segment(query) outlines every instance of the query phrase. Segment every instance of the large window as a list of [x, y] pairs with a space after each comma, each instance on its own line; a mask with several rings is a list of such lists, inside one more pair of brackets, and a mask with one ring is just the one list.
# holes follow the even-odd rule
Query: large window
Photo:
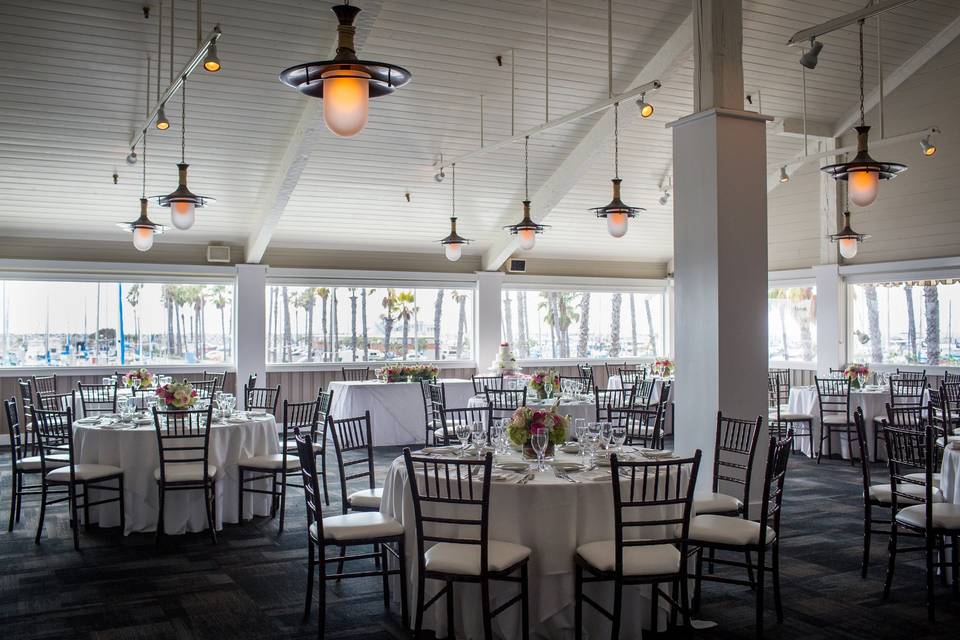
[[473, 358], [473, 289], [467, 288], [314, 287], [274, 285], [267, 287], [267, 362], [272, 363], [346, 362], [397, 360], [468, 360]]
[[513, 346], [517, 359], [656, 357], [664, 354], [664, 297], [662, 293], [615, 293], [602, 291], [514, 290], [505, 289], [502, 296], [502, 337]]
[[937, 365], [956, 365], [960, 359], [960, 349], [954, 317], [954, 309], [960, 317], [960, 282], [952, 280], [905, 281], [853, 284], [849, 286], [850, 306], [849, 321], [850, 325], [849, 360], [871, 363]]
[[24, 367], [53, 366], [127, 366], [137, 364], [220, 364], [232, 361], [231, 349], [234, 288], [232, 284], [200, 284], [0, 280], [0, 293], [2, 365]]
[[781, 361], [816, 362], [816, 286], [788, 286], [786, 287], [771, 287], [768, 291], [768, 352], [770, 360]]

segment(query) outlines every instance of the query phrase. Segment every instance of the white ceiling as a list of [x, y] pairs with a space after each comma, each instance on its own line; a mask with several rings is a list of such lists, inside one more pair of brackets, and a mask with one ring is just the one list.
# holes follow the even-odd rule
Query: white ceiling
[[[273, 234], [270, 248], [440, 251], [434, 242], [448, 233], [451, 182], [435, 183], [432, 164], [441, 152], [449, 159], [479, 146], [479, 95], [485, 98], [484, 136], [488, 144], [510, 133], [510, 48], [517, 49], [517, 133], [544, 121], [544, 2], [520, 0], [382, 0], [368, 3], [358, 22], [364, 36], [361, 57], [392, 62], [411, 69], [414, 81], [394, 95], [371, 102], [369, 126], [356, 138], [340, 139], [321, 128], [312, 142], [310, 159]], [[145, 57], [150, 52], [156, 65], [156, 10], [148, 22], [134, 0], [4, 0], [0, 5], [0, 209], [0, 235], [81, 239], [125, 239], [114, 223], [137, 217], [141, 167], [124, 164], [129, 136], [145, 112]], [[197, 73], [189, 84], [187, 157], [193, 191], [218, 198], [216, 204], [199, 212], [195, 228], [162, 236], [162, 243], [247, 242], [307, 99], [277, 81], [278, 72], [291, 64], [326, 57], [333, 44], [335, 20], [327, 2], [312, 0], [207, 0], [205, 32], [219, 21], [224, 33], [218, 48], [225, 68], [218, 74]], [[621, 168], [626, 202], [647, 209], [624, 239], [612, 239], [586, 209], [609, 202], [612, 155], [610, 139], [548, 217], [552, 228], [539, 240], [534, 256], [661, 262], [672, 256], [672, 207], [658, 205], [658, 186], [671, 165], [671, 135], [664, 125], [692, 110], [692, 66], [685, 59], [651, 98], [657, 107], [653, 119], [640, 120], [632, 104], [621, 106]], [[796, 30], [863, 6], [863, 0], [744, 1], [745, 86], [768, 115], [801, 116], [799, 51], [783, 44]], [[606, 97], [606, 1], [550, 0], [550, 114], [553, 119]], [[476, 240], [467, 253], [481, 253], [503, 238], [502, 226], [519, 220], [523, 186], [519, 144], [457, 165], [459, 232]], [[615, 4], [614, 86], [622, 91], [688, 16], [690, 0], [618, 0]], [[843, 119], [856, 102], [856, 30], [850, 28], [827, 36], [819, 67], [806, 75], [808, 118], [831, 124]], [[922, 0], [888, 15], [884, 21], [884, 67], [888, 74], [960, 13], [955, 0]], [[544, 182], [599, 117], [592, 116], [531, 139], [530, 192]], [[167, 112], [174, 126], [164, 134], [152, 129], [148, 139], [148, 196], [174, 190], [179, 152], [179, 100]], [[177, 69], [193, 50], [195, 2], [177, 2]], [[780, 163], [801, 152], [799, 140], [768, 135], [769, 162]], [[867, 90], [876, 84], [876, 38], [872, 26], [867, 30]], [[167, 85], [169, 39], [164, 35], [163, 86]], [[151, 217], [160, 222], [166, 216], [153, 206]], [[111, 184], [114, 168], [120, 173], [119, 185]]]

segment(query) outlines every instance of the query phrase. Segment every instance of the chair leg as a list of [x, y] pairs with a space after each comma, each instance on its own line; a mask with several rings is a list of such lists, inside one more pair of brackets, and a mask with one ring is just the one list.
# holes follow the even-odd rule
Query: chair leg
[[277, 512], [278, 503], [277, 498], [277, 476], [275, 472], [271, 477], [271, 496], [270, 518], [272, 519], [276, 518]]
[[866, 579], [869, 565], [871, 547], [872, 509], [870, 505], [866, 503], [864, 515], [863, 545], [863, 554], [861, 572], [862, 579]]
[[[651, 584], [651, 608], [650, 612], [651, 628], [653, 633], [658, 633], [659, 595], [659, 583], [655, 582]], [[614, 640], [617, 639], [619, 632], [619, 623], [615, 619], [614, 624], [614, 628], [618, 632], [610, 637]], [[617, 586], [615, 586], [615, 595], [616, 591]]]
[[758, 553], [757, 577], [756, 584], [756, 637], [762, 639], [764, 636], [764, 577], [764, 551]]
[[582, 629], [582, 621], [583, 603], [582, 599], [583, 593], [583, 569], [578, 563], [575, 567], [575, 619], [574, 628], [575, 640], [582, 640], [583, 636]]
[[927, 609], [929, 622], [933, 623], [935, 620], [935, 599], [934, 595], [935, 583], [934, 556], [936, 552], [936, 543], [935, 536], [929, 532], [925, 532], [926, 546], [926, 569]]
[[529, 595], [528, 572], [528, 565], [525, 561], [521, 566], [521, 636], [522, 640], [529, 640]]
[[424, 578], [422, 567], [418, 569], [417, 589], [414, 628], [414, 638], [419, 638], [422, 632], [423, 614], [423, 606], [425, 595], [425, 578]]
[[957, 535], [951, 535], [951, 575], [952, 579], [951, 583], [952, 593], [955, 599], [960, 595], [960, 582], [958, 582], [958, 570], [960, 570], [960, 557], [957, 556], [960, 554], [960, 548], [958, 548], [958, 542], [960, 539]]
[[122, 474], [118, 479], [119, 521], [120, 532], [121, 540], [125, 535], [125, 495], [123, 478]]
[[308, 540], [308, 560], [307, 581], [306, 596], [303, 619], [305, 623], [309, 618], [312, 602], [315, 577], [315, 546], [312, 540]]
[[409, 630], [410, 626], [408, 597], [407, 588], [407, 569], [406, 571], [405, 543], [402, 537], [397, 543], [398, 549], [399, 575], [401, 606], [401, 614], [403, 626], [405, 630]]
[[89, 507], [90, 498], [88, 486], [85, 482], [82, 486], [83, 492], [83, 513], [84, 527], [85, 531], [89, 532], [91, 528], [90, 514]]
[[71, 482], [68, 486], [68, 502], [72, 524], [72, 529], [74, 545], [75, 550], [79, 551], [79, 515], [78, 510], [76, 484]]
[[322, 550], [318, 564], [319, 570], [319, 579], [318, 618], [318, 636], [319, 640], [323, 640], [324, 636], [325, 618], [326, 588], [326, 563], [323, 561], [325, 554]]
[[[612, 616], [611, 639], [616, 640], [619, 638], [622, 621], [622, 613], [623, 585], [621, 581], [615, 579], [614, 584], [613, 607]], [[656, 585], [651, 586], [653, 590], [652, 597], [653, 607], [657, 608]], [[656, 619], [654, 614], [652, 629], [656, 632]]]
[[715, 557], [715, 549], [711, 548], [708, 551], [708, 573], [713, 575], [714, 571], [714, 566], [713, 561]]
[[387, 545], [385, 544], [380, 546], [380, 551], [382, 574], [384, 606], [385, 610], [389, 612], [390, 604], [390, 593], [388, 567], [387, 554]]
[[455, 640], [454, 619], [454, 605], [453, 601], [454, 591], [454, 582], [446, 582], [446, 588], [447, 590], [445, 599], [446, 603], [446, 612], [447, 640]]
[[895, 567], [895, 559], [897, 551], [897, 529], [895, 523], [891, 523], [891, 530], [888, 545], [888, 566], [884, 584], [883, 595], [883, 599], [888, 599], [891, 588]]
[[158, 517], [156, 529], [155, 544], [156, 550], [160, 549], [161, 540], [164, 532], [164, 515], [165, 491], [163, 486], [161, 483], [158, 487], [159, 495], [159, 502]]
[[38, 518], [37, 531], [35, 537], [35, 544], [39, 544], [43, 528], [47, 498], [47, 485], [45, 481], [42, 480], [40, 513]]
[[278, 535], [282, 534], [284, 526], [285, 502], [287, 486], [287, 473], [284, 471], [281, 475], [280, 504], [280, 518], [279, 522]]
[[483, 627], [483, 631], [485, 640], [492, 640], [492, 628], [490, 610], [490, 597], [489, 580], [481, 580], [481, 603]]
[[321, 472], [325, 506], [330, 506], [328, 487], [327, 474], [326, 452], [325, 447], [321, 453]]
[[13, 479], [11, 496], [9, 520], [8, 525], [8, 532], [13, 532], [14, 522], [17, 518], [18, 506], [18, 501], [20, 493], [18, 487], [19, 479], [21, 474], [17, 473], [15, 478]]
[[780, 588], [780, 578], [779, 545], [778, 541], [774, 543], [772, 551], [772, 575], [773, 591], [776, 614], [778, 624], [783, 622], [783, 612]]
[[700, 610], [700, 606], [702, 583], [703, 548], [699, 548], [696, 553], [695, 566], [695, 576], [694, 595], [692, 605], [692, 611], [698, 613]]
[[244, 469], [238, 466], [238, 524], [242, 525], [244, 521], [243, 506], [244, 482]]
[[213, 495], [215, 492], [215, 487], [210, 480], [204, 482], [203, 487], [204, 496], [207, 518], [213, 544], [217, 545], [217, 536], [215, 526], [215, 518], [213, 510]]
[[948, 582], [946, 568], [947, 560], [945, 542], [945, 536], [936, 536], [941, 569], [939, 573], [941, 585], [945, 587], [948, 586]]
[[750, 551], [745, 551], [745, 562], [747, 575], [749, 583], [754, 583], [754, 572], [751, 555]]
[[690, 617], [689, 584], [688, 576], [685, 567], [681, 573], [679, 582], [680, 588], [680, 605], [683, 624], [685, 632], [689, 632], [691, 625]]
[[20, 523], [21, 510], [23, 495], [23, 474], [18, 472], [17, 476], [16, 507], [15, 523]]

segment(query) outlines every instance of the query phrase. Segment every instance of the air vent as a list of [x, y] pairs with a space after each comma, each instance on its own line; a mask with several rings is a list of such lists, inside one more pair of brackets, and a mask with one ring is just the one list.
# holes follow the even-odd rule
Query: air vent
[[511, 259], [509, 265], [508, 271], [512, 273], [524, 273], [526, 270], [526, 261], [517, 259]]
[[207, 248], [207, 261], [211, 263], [230, 263], [231, 259], [231, 251], [229, 246], [223, 246], [209, 245]]

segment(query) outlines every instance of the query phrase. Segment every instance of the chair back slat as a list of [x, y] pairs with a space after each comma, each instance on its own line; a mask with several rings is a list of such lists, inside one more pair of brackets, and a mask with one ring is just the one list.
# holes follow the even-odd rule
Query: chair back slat
[[[371, 413], [367, 410], [363, 416], [337, 419], [327, 416], [327, 430], [333, 441], [339, 469], [343, 513], [347, 513], [347, 480], [367, 478], [367, 488], [374, 489], [375, 484]], [[363, 468], [350, 474], [346, 472], [347, 467], [359, 467]]]
[[793, 429], [789, 428], [785, 439], [770, 438], [767, 452], [763, 491], [760, 516], [760, 527], [758, 537], [758, 544], [765, 544], [765, 529], [770, 526], [779, 540], [782, 508], [782, 502], [787, 468], [790, 454], [793, 447]]
[[737, 496], [744, 506], [744, 517], [748, 517], [750, 492], [754, 460], [762, 422], [762, 415], [753, 420], [738, 419], [724, 416], [719, 410], [717, 416], [712, 491], [719, 492], [721, 482], [740, 486], [742, 494]]
[[647, 371], [645, 367], [641, 367], [637, 368], [621, 368], [617, 370], [623, 387], [627, 387], [629, 385], [635, 385], [647, 378]]
[[318, 409], [316, 421], [313, 429], [310, 433], [312, 442], [321, 444], [325, 448], [327, 436], [327, 420], [331, 415], [332, 400], [334, 393], [332, 389], [325, 391], [320, 391], [318, 395]]
[[266, 387], [262, 388], [245, 386], [244, 390], [245, 406], [245, 410], [262, 410], [276, 416], [280, 393], [281, 388], [278, 384], [276, 387]]
[[817, 389], [821, 423], [829, 415], [843, 415], [849, 423], [851, 418], [850, 403], [850, 381], [843, 377], [815, 377], [815, 382]]
[[117, 413], [117, 405], [118, 385], [115, 378], [113, 384], [87, 384], [80, 382], [78, 384], [78, 390], [82, 406], [84, 416], [91, 416], [103, 413]]
[[474, 393], [481, 396], [487, 388], [498, 389], [504, 389], [504, 375], [486, 376], [473, 375], [472, 378]]
[[588, 375], [566, 376], [558, 376], [558, 385], [562, 391], [564, 388], [564, 382], [567, 381], [580, 385], [583, 393], [592, 393], [594, 389], [594, 382], [592, 374]]
[[38, 393], [36, 397], [36, 408], [51, 411], [65, 411], [69, 409], [75, 412], [76, 405], [75, 396], [76, 392], [73, 391], [61, 394], [53, 393]]
[[154, 407], [153, 412], [155, 431], [157, 439], [161, 483], [165, 483], [168, 469], [177, 465], [203, 463], [202, 469], [206, 469], [209, 456], [209, 440], [212, 423], [212, 404], [205, 408], [184, 410], [160, 410]]
[[488, 425], [498, 418], [510, 418], [517, 409], [526, 405], [527, 394], [526, 389], [496, 389], [486, 388], [485, 393], [487, 406], [488, 420]]
[[890, 395], [890, 404], [894, 406], [922, 406], [924, 403], [924, 397], [927, 384], [927, 380], [925, 374], [921, 377], [910, 376], [903, 374], [896, 374], [889, 377]]
[[925, 370], [920, 371], [912, 370], [902, 370], [897, 368], [895, 376], [897, 376], [903, 379], [911, 379], [917, 381], [922, 381], [926, 382], [927, 374]]
[[[928, 528], [932, 521], [933, 492], [935, 484], [933, 480], [933, 464], [934, 458], [933, 443], [936, 433], [931, 424], [920, 427], [897, 427], [889, 426], [883, 429], [883, 434], [886, 442], [891, 490], [891, 501], [894, 514], [902, 506], [912, 505], [920, 502], [926, 504], [926, 521]], [[911, 476], [917, 473], [924, 473], [923, 480]], [[924, 486], [924, 492], [918, 493], [916, 489], [918, 485]]]
[[33, 376], [32, 379], [34, 392], [38, 394], [53, 394], [57, 393], [57, 377], [55, 374], [48, 376]]
[[21, 428], [17, 404], [15, 395], [3, 401], [7, 423], [8, 433], [11, 449], [11, 458], [14, 483], [16, 480], [16, 475], [18, 462], [25, 456], [25, 444], [22, 439]]
[[[457, 408], [443, 409], [441, 412], [441, 423], [443, 428], [443, 432], [451, 437], [455, 438], [456, 430], [456, 425], [461, 424], [472, 425], [479, 422], [483, 424], [488, 413], [487, 408], [481, 407], [476, 407], [472, 408]], [[486, 432], [489, 440], [491, 423], [487, 422], [486, 427]]]
[[651, 449], [663, 449], [663, 424], [665, 408], [665, 403], [656, 403], [653, 408], [623, 407], [619, 408], [607, 407], [606, 418], [614, 426], [624, 427], [626, 431], [626, 444]]
[[48, 469], [48, 462], [52, 455], [62, 460], [66, 458], [70, 467], [70, 476], [71, 482], [75, 479], [74, 470], [73, 423], [74, 416], [72, 407], [68, 407], [64, 410], [48, 410], [35, 407], [33, 411], [37, 441], [41, 458], [41, 472], [45, 477], [48, 470], [53, 468], [51, 465]]
[[187, 381], [193, 388], [196, 391], [198, 400], [206, 402], [211, 401], [218, 389], [218, 384], [215, 378], [201, 380]]
[[636, 388], [631, 386], [618, 389], [606, 388], [608, 389], [596, 389], [594, 394], [595, 412], [596, 420], [599, 421], [608, 408], [618, 409], [633, 408]]
[[225, 391], [225, 372], [219, 372], [221, 373], [214, 372], [203, 371], [202, 376], [204, 380], [215, 380], [214, 396], [217, 391], [221, 392]]
[[313, 450], [313, 440], [308, 432], [302, 430], [298, 427], [294, 427], [294, 435], [296, 442], [298, 459], [303, 480], [303, 487], [307, 513], [307, 522], [308, 528], [316, 522], [317, 528], [318, 540], [324, 540], [322, 517], [322, 507], [316, 463], [316, 457]]
[[364, 381], [369, 379], [370, 367], [341, 367], [341, 377], [342, 381]]
[[945, 371], [943, 375], [943, 384], [951, 384], [960, 383], [960, 371], [956, 372]]

